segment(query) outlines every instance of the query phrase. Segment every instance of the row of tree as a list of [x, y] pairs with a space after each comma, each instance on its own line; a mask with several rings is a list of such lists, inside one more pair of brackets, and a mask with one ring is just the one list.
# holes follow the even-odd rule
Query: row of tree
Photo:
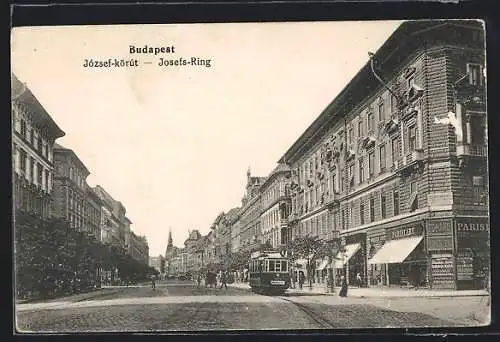
[[125, 249], [104, 244], [83, 232], [71, 228], [68, 222], [57, 218], [41, 219], [28, 213], [18, 212], [15, 219], [15, 238], [14, 242], [15, 260], [15, 275], [16, 293], [18, 298], [27, 298], [48, 297], [56, 295], [86, 291], [101, 285], [101, 275], [107, 275], [112, 282], [120, 281], [134, 282], [142, 280], [158, 272], [152, 268], [137, 261], [127, 254]]
[[[287, 258], [293, 266], [300, 259], [307, 260], [306, 267], [308, 276], [308, 280], [311, 285], [313, 276], [316, 266], [316, 261], [325, 258], [330, 258], [330, 261], [336, 260], [336, 256], [340, 249], [340, 244], [338, 240], [328, 241], [308, 235], [307, 236], [295, 238], [288, 244], [280, 248], [280, 251], [286, 252]], [[246, 268], [250, 259], [251, 252], [258, 250], [273, 250], [272, 246], [268, 243], [265, 243], [258, 246], [250, 251], [243, 251], [229, 254], [225, 260], [224, 265], [225, 269], [241, 269]]]

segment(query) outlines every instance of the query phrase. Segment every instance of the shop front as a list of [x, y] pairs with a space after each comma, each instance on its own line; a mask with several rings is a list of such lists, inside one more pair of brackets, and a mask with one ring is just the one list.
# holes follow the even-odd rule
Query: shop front
[[457, 286], [458, 290], [475, 289], [481, 289], [486, 288], [489, 281], [490, 267], [490, 232], [489, 219], [486, 217], [464, 217], [455, 219], [456, 244], [457, 248], [456, 252]]
[[[386, 264], [367, 264], [368, 274], [368, 286], [373, 287], [378, 287], [387, 286], [388, 277], [387, 276], [387, 269]], [[384, 245], [386, 238], [386, 233], [385, 229], [380, 229], [382, 230], [372, 231], [367, 233], [367, 256], [368, 260], [372, 258], [380, 249]]]
[[401, 286], [419, 287], [426, 286], [428, 278], [427, 265], [427, 259], [425, 251], [424, 230], [422, 223], [414, 223], [414, 224], [387, 230], [384, 244], [378, 250], [368, 261], [368, 265], [385, 265], [386, 271], [386, 280], [387, 286]]
[[335, 283], [340, 284], [340, 279], [342, 275], [345, 275], [349, 285], [357, 285], [357, 275], [360, 274], [362, 286], [366, 286], [367, 275], [366, 258], [366, 232], [357, 234], [341, 237], [341, 251], [338, 252], [334, 259], [335, 271]]
[[456, 287], [455, 277], [454, 246], [453, 221], [450, 217], [443, 219], [432, 219], [426, 221], [426, 229], [427, 249], [429, 260], [430, 286], [434, 289], [455, 289]]

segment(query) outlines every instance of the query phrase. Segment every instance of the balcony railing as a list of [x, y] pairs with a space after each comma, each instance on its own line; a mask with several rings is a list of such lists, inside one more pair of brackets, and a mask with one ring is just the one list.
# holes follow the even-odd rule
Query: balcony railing
[[483, 145], [465, 145], [461, 146], [457, 146], [457, 155], [461, 155], [480, 156], [486, 156], [487, 154], [487, 147]]

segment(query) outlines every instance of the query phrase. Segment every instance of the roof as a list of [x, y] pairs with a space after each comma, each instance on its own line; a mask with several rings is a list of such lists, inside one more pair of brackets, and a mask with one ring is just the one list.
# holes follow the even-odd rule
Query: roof
[[54, 147], [53, 150], [54, 154], [61, 153], [69, 154], [72, 158], [72, 159], [76, 161], [79, 165], [87, 174], [87, 177], [90, 173], [90, 172], [85, 165], [72, 149], [67, 148], [57, 143], [54, 143]]
[[[349, 111], [348, 107], [359, 103], [367, 96], [382, 87], [371, 71], [370, 59], [366, 63], [343, 89], [303, 133], [277, 162], [283, 162], [290, 163], [296, 160], [300, 151], [306, 148], [315, 137], [322, 134], [329, 126], [333, 120], [338, 120], [344, 117]], [[378, 68], [383, 68], [384, 65], [388, 65], [388, 69], [393, 69], [393, 66], [401, 63], [404, 59], [404, 53], [409, 54], [409, 51], [414, 51], [417, 47], [424, 46], [423, 42], [428, 43], [426, 39], [430, 36], [420, 37], [424, 34], [430, 31], [452, 25], [457, 26], [465, 26], [478, 28], [482, 28], [482, 24], [478, 21], [472, 20], [417, 20], [403, 22], [377, 51], [374, 55]], [[443, 38], [439, 36], [438, 40]]]
[[20, 81], [14, 73], [11, 73], [11, 98], [12, 102], [20, 102], [31, 108], [36, 115], [33, 116], [33, 119], [41, 126], [47, 129], [52, 136], [53, 136], [54, 140], [58, 138], [63, 137], [65, 133], [55, 122], [38, 100], [26, 85]]
[[265, 186], [273, 180], [277, 175], [289, 172], [290, 171], [290, 167], [286, 164], [281, 162], [274, 168], [264, 182], [261, 184], [263, 188]]

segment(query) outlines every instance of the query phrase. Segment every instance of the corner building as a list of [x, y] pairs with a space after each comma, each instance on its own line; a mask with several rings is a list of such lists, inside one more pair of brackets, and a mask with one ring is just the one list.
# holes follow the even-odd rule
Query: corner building
[[403, 23], [373, 56], [373, 69], [370, 60], [280, 159], [292, 168], [292, 211], [290, 222], [295, 237], [309, 234], [327, 239], [339, 236], [342, 249], [333, 265], [321, 264], [323, 268], [333, 268], [337, 276], [344, 273], [350, 283], [354, 283], [356, 274], [360, 272], [365, 286], [411, 286], [454, 289], [484, 288], [488, 277], [490, 260], [489, 238], [486, 93], [483, 74], [485, 61], [484, 30], [480, 22], [458, 20], [454, 21], [411, 21]]
[[51, 216], [52, 198], [54, 183], [54, 156], [53, 151], [55, 140], [64, 136], [64, 132], [54, 121], [28, 87], [13, 74], [11, 74], [12, 81], [11, 85], [12, 107], [11, 117], [12, 137], [12, 174], [14, 218], [17, 211], [27, 212], [42, 218], [47, 218]]

